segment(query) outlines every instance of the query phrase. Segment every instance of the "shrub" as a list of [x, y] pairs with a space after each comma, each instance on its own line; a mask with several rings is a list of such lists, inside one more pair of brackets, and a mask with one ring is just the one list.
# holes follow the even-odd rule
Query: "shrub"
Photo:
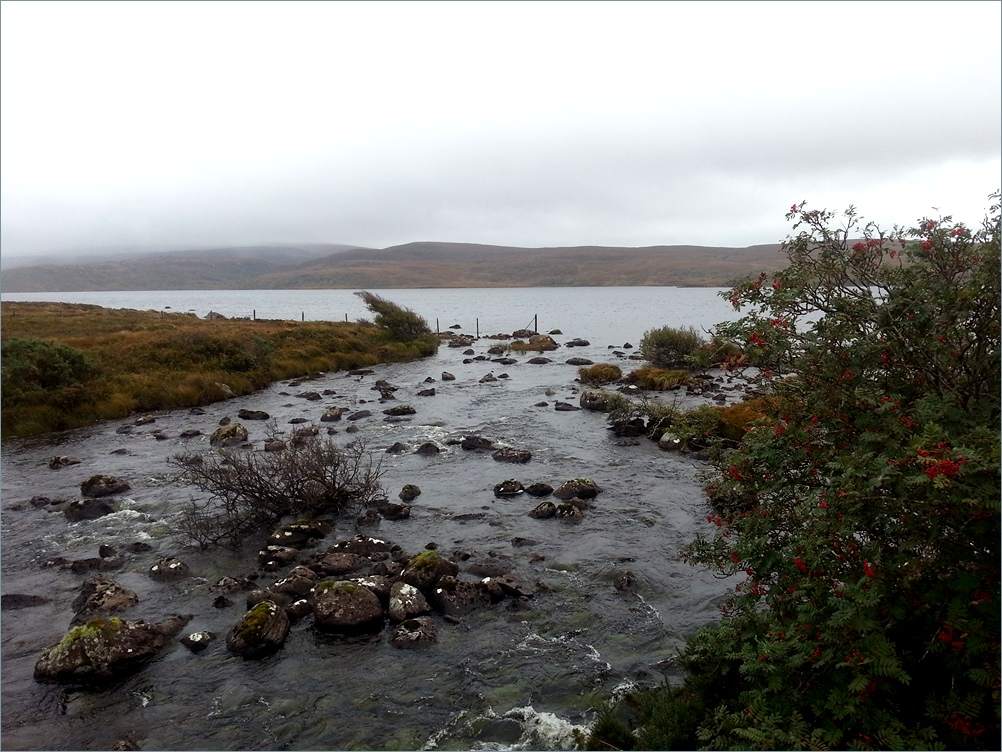
[[69, 387], [78, 386], [92, 375], [94, 369], [83, 352], [65, 345], [32, 338], [12, 338], [2, 344], [2, 389], [4, 401], [12, 405], [19, 404], [35, 393], [42, 392], [49, 393]]
[[361, 291], [356, 293], [365, 303], [374, 316], [374, 323], [378, 326], [387, 330], [394, 339], [404, 341], [414, 340], [431, 334], [430, 329], [425, 319], [410, 309], [398, 305], [375, 294], [365, 291]]
[[170, 463], [180, 471], [175, 481], [189, 484], [211, 495], [205, 502], [192, 501], [173, 524], [176, 537], [203, 547], [219, 543], [238, 545], [247, 534], [255, 532], [288, 514], [340, 514], [356, 510], [383, 495], [379, 481], [382, 471], [380, 465], [359, 441], [340, 449], [331, 438], [292, 442], [285, 451], [265, 453], [230, 451], [205, 456], [192, 454], [176, 456]]
[[585, 384], [594, 385], [604, 385], [618, 380], [623, 376], [620, 368], [612, 364], [603, 363], [587, 367], [581, 367], [578, 372], [580, 380]]
[[627, 375], [626, 381], [637, 386], [642, 389], [660, 391], [675, 389], [688, 384], [690, 380], [690, 374], [684, 370], [673, 370], [651, 367], [645, 367], [634, 370]]
[[[912, 231], [888, 234], [860, 221], [851, 207], [836, 227], [833, 213], [792, 206], [795, 233], [784, 245], [791, 264], [770, 281], [763, 275], [729, 291], [730, 302], [749, 311], [742, 320], [717, 327], [723, 337], [743, 343], [797, 378], [773, 381], [780, 407], [764, 426], [752, 422], [739, 447], [713, 461], [719, 475], [707, 487], [716, 532], [689, 545], [685, 558], [725, 576], [744, 573], [719, 623], [696, 634], [681, 656], [688, 688], [700, 696], [707, 710], [699, 722], [698, 743], [707, 748], [907, 748], [994, 749], [999, 747], [999, 542], [1000, 212], [996, 202], [978, 231], [946, 218], [924, 218]], [[642, 733], [657, 732], [663, 722], [650, 718]]]
[[640, 352], [644, 358], [654, 365], [663, 368], [670, 368], [688, 365], [690, 357], [704, 344], [704, 340], [699, 331], [692, 327], [678, 328], [667, 326], [647, 331], [642, 338], [640, 345]]

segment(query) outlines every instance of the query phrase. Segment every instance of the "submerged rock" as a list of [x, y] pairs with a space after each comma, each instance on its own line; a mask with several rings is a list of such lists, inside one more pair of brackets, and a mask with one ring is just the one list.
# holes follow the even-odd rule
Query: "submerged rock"
[[490, 604], [492, 600], [486, 589], [479, 583], [475, 583], [458, 580], [453, 576], [445, 576], [439, 580], [431, 595], [434, 605], [445, 614], [454, 615], [464, 614]]
[[431, 397], [436, 396], [436, 392], [435, 388], [430, 388], [421, 390], [416, 393], [417, 396], [427, 397]]
[[398, 625], [392, 634], [390, 642], [394, 647], [402, 649], [414, 648], [437, 642], [437, 633], [433, 621], [427, 617], [419, 617], [405, 620]]
[[320, 418], [321, 422], [331, 422], [340, 421], [345, 412], [347, 412], [347, 408], [341, 407], [333, 407], [326, 410]]
[[288, 634], [290, 623], [286, 611], [273, 601], [263, 600], [248, 611], [229, 632], [226, 639], [227, 648], [235, 654], [250, 658], [263, 656], [272, 653], [282, 646]]
[[493, 441], [484, 437], [477, 435], [468, 435], [463, 438], [461, 442], [461, 448], [468, 451], [475, 450], [488, 450], [493, 448]]
[[92, 619], [85, 624], [73, 627], [60, 642], [44, 650], [34, 668], [34, 678], [39, 681], [80, 682], [109, 680], [136, 669], [160, 652], [183, 627], [191, 617], [174, 616], [158, 623], [147, 623], [143, 621], [126, 621], [116, 617]]
[[502, 462], [522, 464], [529, 462], [532, 455], [528, 450], [511, 448], [503, 448], [495, 451], [491, 456], [495, 461]]
[[244, 420], [268, 420], [271, 416], [266, 412], [258, 410], [240, 409], [238, 412], [238, 418]]
[[423, 456], [433, 456], [438, 454], [441, 452], [441, 448], [433, 442], [424, 442], [416, 451], [416, 453]]
[[371, 411], [367, 410], [361, 410], [353, 413], [347, 417], [347, 421], [356, 421], [368, 417], [372, 415]]
[[384, 414], [390, 416], [403, 416], [416, 414], [416, 409], [409, 405], [399, 405], [383, 411]]
[[81, 461], [77, 458], [65, 456], [55, 456], [49, 460], [48, 467], [51, 469], [59, 469], [63, 467], [79, 464]]
[[566, 402], [560, 401], [555, 402], [555, 411], [578, 411], [581, 409], [576, 406]]
[[388, 502], [377, 507], [378, 511], [383, 518], [389, 520], [400, 520], [410, 518], [411, 506]]
[[5, 611], [36, 607], [43, 605], [50, 602], [48, 598], [41, 596], [30, 594], [8, 593], [0, 596], [0, 610]]

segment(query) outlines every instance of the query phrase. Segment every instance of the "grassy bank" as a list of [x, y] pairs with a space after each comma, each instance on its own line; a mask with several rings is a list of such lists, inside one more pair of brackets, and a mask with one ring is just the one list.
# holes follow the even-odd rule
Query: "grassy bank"
[[5, 438], [79, 427], [103, 419], [122, 418], [133, 412], [196, 406], [226, 398], [227, 388], [237, 395], [250, 393], [276, 380], [306, 375], [313, 372], [355, 368], [386, 362], [410, 360], [432, 354], [438, 346], [434, 335], [422, 335], [406, 340], [396, 338], [386, 328], [364, 323], [204, 320], [189, 315], [129, 310], [112, 310], [89, 304], [2, 303], [2, 430]]

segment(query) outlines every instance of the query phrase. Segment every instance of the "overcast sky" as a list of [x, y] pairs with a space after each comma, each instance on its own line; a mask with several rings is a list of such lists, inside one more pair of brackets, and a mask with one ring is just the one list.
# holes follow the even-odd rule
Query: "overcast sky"
[[555, 4], [30, 3], [2, 4], [0, 119], [3, 253], [57, 252], [106, 246], [179, 247], [266, 242], [338, 242], [381, 247], [417, 239], [527, 245], [698, 243], [736, 245], [778, 241], [787, 233], [783, 212], [796, 199], [837, 208], [853, 202], [868, 216], [892, 225], [939, 209], [976, 222], [1000, 181], [1001, 14], [999, 2]]

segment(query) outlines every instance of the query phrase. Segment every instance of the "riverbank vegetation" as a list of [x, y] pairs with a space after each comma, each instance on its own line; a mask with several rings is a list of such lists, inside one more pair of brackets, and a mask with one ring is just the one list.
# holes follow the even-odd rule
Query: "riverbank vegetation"
[[794, 232], [784, 247], [791, 263], [784, 271], [751, 279], [726, 294], [744, 319], [717, 327], [716, 336], [740, 345], [770, 383], [770, 399], [757, 405], [738, 442], [711, 455], [709, 532], [686, 548], [686, 559], [724, 575], [743, 575], [718, 623], [695, 634], [678, 658], [684, 684], [636, 692], [602, 713], [588, 744], [593, 749], [824, 749], [910, 748], [997, 749], [1000, 741], [999, 448], [999, 208], [996, 197], [981, 227], [972, 229], [947, 217], [925, 218], [912, 230], [889, 232], [861, 221], [852, 208], [842, 216], [793, 205]]
[[417, 315], [374, 296], [376, 323], [295, 322], [260, 320], [202, 320], [192, 315], [104, 308], [91, 305], [47, 303], [3, 303], [2, 357], [3, 437], [24, 436], [78, 427], [101, 420], [124, 417], [134, 412], [196, 406], [257, 390], [276, 380], [307, 375], [314, 372], [358, 368], [385, 362], [410, 360], [435, 353], [438, 342]]

